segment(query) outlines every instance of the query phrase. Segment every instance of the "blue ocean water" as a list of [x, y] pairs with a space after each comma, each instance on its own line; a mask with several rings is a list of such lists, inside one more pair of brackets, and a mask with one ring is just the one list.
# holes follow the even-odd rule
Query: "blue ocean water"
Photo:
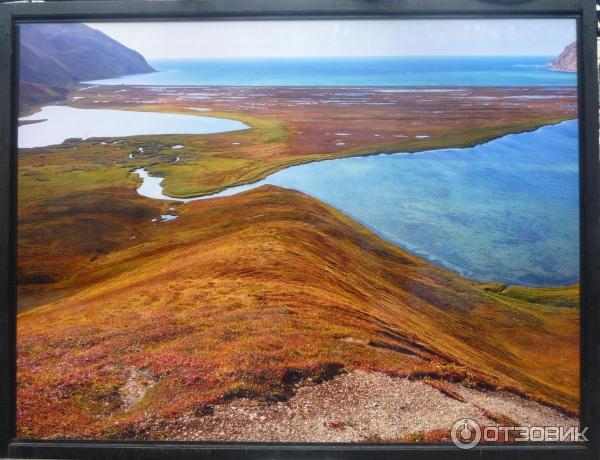
[[302, 191], [335, 207], [367, 226], [386, 239], [428, 260], [476, 280], [541, 286], [562, 285], [576, 282], [579, 278], [578, 121], [568, 121], [529, 132], [510, 135], [470, 148], [430, 151], [418, 154], [398, 154], [340, 159], [311, 163], [282, 170], [255, 184], [231, 188], [217, 195], [229, 195], [266, 184], [271, 184]]
[[535, 57], [424, 57], [346, 58], [260, 59], [200, 59], [178, 60], [150, 60], [150, 64], [160, 72], [125, 76], [120, 78], [94, 81], [90, 83], [186, 86], [405, 86], [557, 86], [576, 85], [576, 74], [552, 71], [546, 65], [554, 56]]

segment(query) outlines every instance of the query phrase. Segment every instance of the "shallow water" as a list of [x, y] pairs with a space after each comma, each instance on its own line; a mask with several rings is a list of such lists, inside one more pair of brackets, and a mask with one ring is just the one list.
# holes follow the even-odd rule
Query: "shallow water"
[[[289, 168], [278, 172], [257, 183], [231, 188], [212, 196], [180, 200], [187, 201], [232, 195], [267, 184], [277, 185], [302, 191], [339, 209], [370, 228], [384, 238], [426, 259], [473, 279], [532, 285], [557, 285], [575, 283], [579, 278], [578, 126], [576, 121], [569, 121], [530, 132], [505, 136], [485, 144], [463, 149], [445, 149], [414, 154], [379, 155], [323, 161]], [[159, 199], [171, 199], [162, 193], [161, 178], [149, 177], [145, 171], [139, 171], [145, 181], [138, 191], [141, 195]]]
[[23, 125], [18, 128], [18, 148], [29, 148], [60, 144], [69, 138], [118, 137], [141, 135], [185, 134], [204, 134], [224, 132], [248, 129], [248, 126], [238, 121], [197, 115], [187, 115], [151, 112], [147, 112], [101, 109], [82, 109], [65, 106], [44, 106], [40, 112], [20, 119], [22, 120], [46, 120], [42, 122]]

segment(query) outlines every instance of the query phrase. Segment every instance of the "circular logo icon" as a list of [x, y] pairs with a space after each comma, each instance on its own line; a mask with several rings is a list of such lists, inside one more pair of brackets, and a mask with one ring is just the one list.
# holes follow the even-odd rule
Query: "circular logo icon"
[[456, 446], [462, 449], [470, 449], [478, 445], [481, 439], [482, 434], [481, 429], [478, 423], [471, 419], [460, 419], [454, 423], [451, 429], [451, 439]]

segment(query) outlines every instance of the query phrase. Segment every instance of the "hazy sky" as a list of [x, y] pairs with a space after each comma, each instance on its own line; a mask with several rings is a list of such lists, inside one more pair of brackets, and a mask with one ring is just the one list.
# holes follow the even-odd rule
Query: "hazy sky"
[[575, 19], [431, 20], [419, 20], [356, 20], [270, 21], [231, 21], [148, 23], [94, 23], [90, 25], [149, 58], [232, 57], [380, 56], [483, 55], [557, 55], [569, 43], [576, 39]]

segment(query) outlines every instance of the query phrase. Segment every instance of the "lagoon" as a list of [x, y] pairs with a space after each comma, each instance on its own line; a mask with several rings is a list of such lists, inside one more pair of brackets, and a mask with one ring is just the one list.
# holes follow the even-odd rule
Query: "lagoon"
[[[567, 285], [579, 281], [579, 223], [578, 122], [573, 120], [524, 133], [508, 135], [473, 147], [458, 149], [444, 149], [413, 154], [402, 153], [328, 160], [287, 168], [253, 184], [229, 188], [215, 195], [179, 200], [185, 202], [231, 195], [269, 184], [299, 190], [333, 206], [360, 222], [387, 240], [425, 259], [475, 280], [539, 286]], [[161, 185], [162, 178], [149, 176], [145, 170], [137, 170], [144, 181], [137, 193], [156, 199], [172, 199], [164, 194]]]
[[41, 111], [29, 116], [20, 118], [21, 121], [41, 121], [20, 126], [18, 132], [18, 148], [29, 148], [60, 144], [69, 138], [120, 137], [142, 135], [186, 134], [205, 134], [234, 131], [248, 129], [247, 125], [239, 121], [196, 115], [188, 115], [152, 112], [100, 109], [83, 109], [65, 106], [44, 106]]

